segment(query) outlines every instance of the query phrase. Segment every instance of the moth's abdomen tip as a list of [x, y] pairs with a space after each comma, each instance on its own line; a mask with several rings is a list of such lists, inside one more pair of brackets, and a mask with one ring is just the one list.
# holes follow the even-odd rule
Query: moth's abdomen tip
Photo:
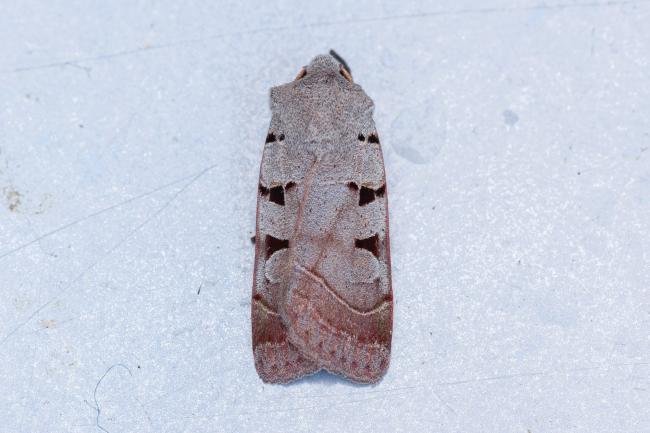
[[317, 372], [320, 368], [312, 361], [305, 358], [285, 341], [280, 343], [262, 344], [254, 346], [254, 363], [259, 377], [266, 383], [277, 384], [288, 383]]

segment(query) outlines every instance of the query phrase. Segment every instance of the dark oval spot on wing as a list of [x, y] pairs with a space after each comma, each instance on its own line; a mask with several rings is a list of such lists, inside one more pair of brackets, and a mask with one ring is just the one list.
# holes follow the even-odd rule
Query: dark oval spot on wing
[[368, 203], [371, 203], [375, 198], [375, 192], [373, 189], [362, 186], [360, 190], [359, 197], [359, 206], [363, 206]]
[[359, 141], [363, 141], [365, 140], [365, 136], [361, 133], [359, 133], [358, 137], [357, 137]]
[[350, 190], [357, 191], [359, 189], [357, 184], [354, 182], [349, 182], [347, 185]]
[[266, 251], [266, 257], [267, 259], [277, 251], [288, 248], [289, 246], [289, 242], [290, 241], [276, 238], [270, 235], [266, 235], [265, 241]]
[[355, 239], [355, 247], [357, 248], [364, 249], [371, 252], [377, 258], [379, 254], [378, 247], [379, 249], [379, 240], [378, 233], [368, 238], [362, 239]]
[[285, 135], [282, 133], [281, 133], [278, 138], [279, 141], [283, 141], [285, 139]]
[[270, 201], [283, 206], [285, 205], [284, 194], [284, 188], [281, 186], [275, 186], [270, 189], [269, 199]]
[[287, 191], [296, 186], [296, 183], [292, 181], [291, 181], [286, 184], [285, 189]]
[[269, 189], [265, 187], [260, 183], [258, 187], [259, 193], [264, 196], [265, 196], [269, 193]]

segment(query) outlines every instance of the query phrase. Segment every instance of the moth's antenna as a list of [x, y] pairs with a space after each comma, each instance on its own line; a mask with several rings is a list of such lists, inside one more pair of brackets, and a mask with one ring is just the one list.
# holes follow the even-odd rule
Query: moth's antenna
[[351, 76], [351, 70], [348, 65], [342, 57], [332, 49], [330, 49], [329, 54], [337, 60], [344, 68]]

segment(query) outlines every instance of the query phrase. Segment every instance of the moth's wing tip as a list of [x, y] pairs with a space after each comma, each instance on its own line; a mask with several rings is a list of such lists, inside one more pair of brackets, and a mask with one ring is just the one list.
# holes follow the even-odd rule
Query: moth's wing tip
[[253, 310], [252, 320], [253, 324], [253, 357], [258, 376], [266, 383], [287, 383], [299, 379], [305, 375], [314, 373], [319, 370], [318, 364], [306, 357], [290, 344], [286, 336], [286, 330], [279, 317], [274, 314], [270, 314], [260, 307], [257, 311]]
[[371, 385], [379, 383], [385, 376], [389, 368], [390, 362], [390, 351], [387, 347], [383, 347], [384, 351], [381, 356], [382, 360], [378, 361], [380, 365], [365, 369], [359, 367], [353, 368], [349, 365], [336, 365], [330, 366], [332, 373], [340, 375], [353, 382], [361, 384]]
[[255, 368], [260, 378], [264, 383], [277, 384], [287, 384], [298, 380], [304, 377], [318, 372], [321, 369], [312, 361], [302, 357], [292, 361], [287, 361], [287, 358], [283, 358], [277, 354], [272, 355], [261, 353], [257, 347], [254, 351], [254, 356]]
[[283, 318], [288, 341], [302, 353], [315, 360], [324, 368], [358, 382], [376, 382], [382, 377], [388, 368], [391, 351], [393, 307], [383, 299], [378, 298], [374, 305], [367, 305], [363, 311], [337, 295], [336, 288], [323, 277], [310, 271], [305, 271], [285, 300]]
[[291, 374], [268, 374], [258, 369], [256, 364], [256, 369], [259, 377], [264, 383], [278, 385], [288, 385], [315, 374], [322, 370], [319, 368], [307, 369]]

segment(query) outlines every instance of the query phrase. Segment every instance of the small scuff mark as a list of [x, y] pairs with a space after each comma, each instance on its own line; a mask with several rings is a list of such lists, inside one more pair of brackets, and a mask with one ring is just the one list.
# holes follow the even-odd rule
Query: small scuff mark
[[504, 119], [504, 123], [509, 126], [513, 126], [519, 121], [519, 117], [516, 112], [513, 111], [509, 109], [505, 109], [502, 114]]
[[40, 202], [36, 209], [35, 209], [33, 214], [38, 215], [42, 214], [52, 206], [52, 195], [48, 193], [42, 195], [42, 197]]
[[2, 189], [5, 197], [7, 208], [12, 212], [18, 212], [21, 202], [22, 194], [18, 191], [12, 186], [9, 186]]
[[33, 200], [29, 200], [28, 196], [21, 192], [15, 187], [15, 186], [11, 185], [2, 188], [2, 195], [4, 198], [5, 204], [9, 212], [36, 215], [40, 215], [44, 213], [52, 207], [53, 200], [53, 196], [48, 193], [42, 194], [40, 201], [37, 205]]
[[[27, 311], [29, 307], [33, 304], [33, 300], [28, 298], [19, 298], [15, 297], [17, 298], [13, 298], [13, 304], [16, 311], [22, 313]], [[22, 287], [22, 285], [19, 289], [19, 291]]]
[[25, 94], [25, 99], [34, 101], [35, 102], [40, 102], [40, 98], [37, 96], [33, 96], [32, 94], [28, 93]]
[[590, 56], [592, 56], [593, 58], [595, 51], [595, 27], [592, 27], [591, 31], [590, 40]]
[[391, 131], [404, 131], [400, 136], [388, 137], [386, 143], [399, 156], [414, 164], [428, 164], [435, 160], [447, 142], [447, 137], [449, 126], [447, 110], [440, 98], [428, 97], [408, 105], [412, 107], [400, 111], [391, 123]]
[[41, 321], [41, 326], [42, 324], [43, 328], [50, 329], [56, 327], [57, 324], [55, 320], [53, 319], [45, 319]]

